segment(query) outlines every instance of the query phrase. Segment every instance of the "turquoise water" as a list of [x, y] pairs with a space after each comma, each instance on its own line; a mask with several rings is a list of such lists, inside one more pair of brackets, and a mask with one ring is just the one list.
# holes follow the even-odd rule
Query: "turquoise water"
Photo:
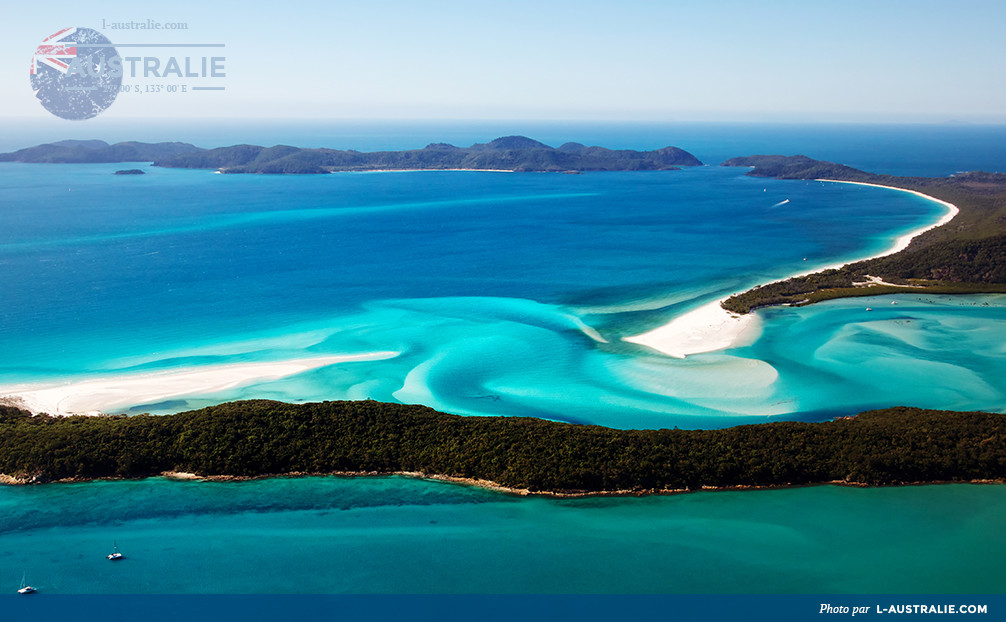
[[780, 373], [775, 388], [778, 396], [791, 396], [798, 411], [819, 410], [826, 413], [839, 403], [855, 412], [897, 403], [960, 410], [976, 409], [1003, 413], [1006, 400], [1002, 379], [1006, 377], [1006, 356], [1002, 337], [1006, 332], [1006, 312], [1002, 295], [952, 296], [894, 295], [830, 301], [802, 309], [778, 308], [762, 310], [768, 327], [762, 337], [750, 347], [736, 350], [737, 355], [768, 362]]
[[[809, 488], [786, 490], [700, 493], [666, 497], [566, 500], [522, 499], [452, 484], [391, 477], [350, 479], [327, 477], [228, 483], [175, 482], [160, 480], [0, 488], [2, 509], [0, 584], [14, 590], [24, 572], [43, 593], [746, 593], [995, 593], [1001, 590], [1001, 561], [1006, 551], [1001, 525], [1006, 506], [1006, 488], [999, 486], [931, 486], [890, 489]], [[104, 560], [114, 540], [126, 557], [119, 563]]]
[[[987, 350], [982, 334], [966, 330], [936, 341], [933, 327], [945, 326], [958, 306], [917, 301], [897, 309], [915, 322], [870, 343], [850, 333], [860, 322], [828, 305], [795, 312], [762, 311], [764, 336], [751, 346], [676, 360], [621, 341], [717, 297], [802, 270], [878, 253], [899, 235], [936, 220], [944, 208], [906, 193], [845, 185], [752, 179], [739, 170], [705, 166], [676, 172], [551, 175], [463, 172], [422, 172], [309, 176], [226, 176], [204, 171], [150, 169], [144, 177], [112, 176], [121, 165], [0, 165], [0, 189], [7, 201], [0, 213], [0, 267], [6, 276], [1, 338], [0, 385], [57, 381], [337, 354], [397, 351], [395, 358], [333, 365], [282, 379], [128, 405], [120, 411], [167, 413], [238, 398], [262, 397], [286, 400], [366, 399], [420, 403], [458, 414], [523, 415], [625, 428], [720, 427], [780, 418], [824, 419], [866, 407], [896, 405], [1001, 410], [1006, 383], [1001, 354]], [[866, 386], [858, 375], [864, 368], [819, 353], [853, 347], [860, 357], [886, 360], [892, 372]], [[1000, 297], [986, 297], [980, 321], [994, 333], [1006, 317]], [[902, 345], [928, 339], [923, 359], [945, 361], [958, 372], [919, 363], [920, 351]], [[888, 309], [866, 317], [874, 328], [890, 314]], [[850, 386], [866, 392], [848, 401]]]
[[[296, 401], [340, 398], [419, 402], [461, 414], [519, 414], [628, 428], [707, 428], [778, 419], [818, 420], [894, 404], [1003, 411], [1006, 388], [1006, 296], [890, 296], [763, 310], [760, 337], [722, 352], [671, 359], [620, 341], [723, 295], [790, 274], [881, 252], [899, 235], [939, 219], [942, 207], [900, 192], [835, 184], [758, 180], [715, 166], [665, 173], [550, 175], [455, 172], [349, 174], [309, 177], [231, 176], [148, 168], [145, 176], [114, 177], [121, 165], [0, 165], [0, 268], [5, 304], [0, 306], [0, 386], [340, 354], [395, 351], [395, 358], [332, 365], [278, 380], [133, 406], [129, 411], [166, 413], [237, 398], [264, 397]], [[461, 592], [999, 592], [1006, 488], [962, 485], [860, 490], [828, 487], [643, 498], [568, 500], [522, 499], [450, 484], [395, 478], [326, 478], [226, 483], [147, 481], [0, 488], [0, 584], [16, 589], [23, 571], [44, 593]], [[713, 164], [734, 154], [800, 152], [895, 174], [947, 174], [965, 168], [1004, 169], [1001, 128], [675, 128], [694, 145], [676, 139], [668, 128], [548, 126], [530, 129], [461, 128], [439, 138], [462, 144], [518, 131], [555, 143], [571, 140], [641, 148], [678, 144]], [[450, 127], [362, 129], [341, 147], [402, 148]], [[326, 134], [246, 127], [214, 130], [206, 146], [247, 141], [308, 144]], [[116, 540], [128, 559], [113, 565], [102, 558]], [[106, 139], [195, 140], [192, 136], [105, 136]]]

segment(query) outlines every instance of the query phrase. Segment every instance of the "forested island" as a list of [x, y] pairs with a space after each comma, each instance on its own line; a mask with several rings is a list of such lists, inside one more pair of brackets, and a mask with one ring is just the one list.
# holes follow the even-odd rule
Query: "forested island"
[[298, 174], [321, 174], [334, 172], [388, 170], [499, 170], [523, 172], [554, 172], [675, 170], [680, 166], [701, 166], [701, 162], [691, 154], [674, 146], [650, 151], [616, 150], [570, 142], [555, 148], [524, 136], [508, 136], [463, 148], [444, 143], [434, 143], [415, 150], [366, 152], [317, 148], [302, 148], [281, 145], [270, 147], [239, 145], [209, 149], [202, 149], [186, 143], [119, 143], [112, 145], [99, 140], [71, 140], [42, 145], [0, 155], [0, 160], [34, 163], [131, 162], [152, 161], [154, 166], [169, 168], [215, 169], [226, 173]]
[[[50, 417], [0, 405], [0, 470], [11, 484], [114, 477], [137, 478], [179, 471], [212, 478], [325, 473], [384, 474], [405, 472], [456, 479], [542, 494], [644, 494], [718, 488], [822, 484], [889, 485], [920, 482], [1006, 480], [1006, 414], [967, 413], [898, 407], [820, 423], [780, 422], [713, 430], [622, 430], [520, 417], [459, 417], [425, 407], [367, 401], [296, 404], [260, 400], [231, 403], [167, 416]], [[949, 225], [926, 232], [901, 253], [760, 287], [727, 300], [723, 305], [741, 313], [766, 304], [803, 304], [830, 297], [914, 291], [953, 292], [1006, 291], [1006, 175], [976, 172], [941, 179], [879, 175], [805, 157], [757, 156], [726, 161], [725, 166], [752, 166], [750, 175], [792, 179], [828, 179], [865, 182], [916, 190], [957, 205], [961, 212]], [[438, 143], [415, 151], [373, 153], [244, 145], [207, 151], [184, 143], [105, 143], [101, 141], [63, 141], [0, 156], [0, 161], [47, 162], [152, 161], [159, 165], [222, 169], [226, 172], [288, 173], [411, 168], [472, 168], [502, 170], [666, 170], [693, 156], [672, 148], [650, 152], [615, 151], [569, 143], [556, 149], [523, 137], [508, 137], [463, 149]], [[894, 285], [876, 285], [876, 277]]]
[[724, 166], [753, 167], [747, 175], [792, 180], [815, 180], [822, 179], [868, 183], [913, 190], [953, 204], [961, 211], [949, 224], [931, 230], [916, 237], [906, 249], [892, 255], [851, 263], [842, 267], [763, 285], [723, 301], [723, 308], [738, 313], [746, 313], [758, 307], [781, 304], [802, 305], [833, 298], [875, 295], [889, 293], [1006, 293], [1006, 174], [981, 172], [963, 173], [944, 178], [906, 177], [873, 174], [838, 164], [816, 160], [803, 156], [766, 155], [735, 158], [723, 162]]
[[8, 483], [41, 483], [67, 479], [138, 478], [179, 471], [204, 476], [250, 477], [295, 474], [387, 474], [404, 472], [502, 487], [517, 492], [551, 494], [646, 494], [691, 491], [707, 488], [758, 487], [820, 484], [875, 485], [952, 481], [1003, 480], [1006, 476], [1006, 414], [891, 408], [819, 423], [781, 422], [711, 430], [622, 430], [520, 417], [467, 417], [441, 413], [427, 407], [366, 401], [345, 401], [299, 404], [257, 400], [237, 402], [166, 416], [39, 417], [11, 406], [0, 406], [0, 468]]
[[150, 162], [202, 149], [188, 143], [175, 142], [147, 143], [131, 141], [117, 143], [112, 145], [102, 140], [65, 140], [31, 147], [13, 152], [0, 154], [0, 162], [47, 163], [107, 163], [130, 162]]

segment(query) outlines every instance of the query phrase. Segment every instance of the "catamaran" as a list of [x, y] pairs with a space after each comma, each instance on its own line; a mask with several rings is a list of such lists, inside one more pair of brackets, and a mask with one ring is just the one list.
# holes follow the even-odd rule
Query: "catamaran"
[[119, 560], [123, 559], [123, 556], [119, 550], [115, 542], [113, 540], [113, 552], [105, 557], [107, 559], [113, 561]]

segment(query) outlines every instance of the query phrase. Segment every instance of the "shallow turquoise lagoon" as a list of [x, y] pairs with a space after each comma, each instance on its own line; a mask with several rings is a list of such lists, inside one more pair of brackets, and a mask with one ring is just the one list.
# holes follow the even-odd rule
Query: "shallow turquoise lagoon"
[[[710, 428], [784, 418], [813, 420], [889, 405], [1001, 410], [1006, 383], [1003, 354], [988, 337], [1004, 328], [1002, 296], [931, 301], [913, 298], [891, 308], [887, 300], [829, 304], [807, 309], [762, 311], [762, 337], [730, 350], [675, 360], [621, 341], [710, 300], [790, 273], [882, 252], [897, 236], [938, 219], [943, 207], [897, 191], [824, 183], [745, 178], [743, 169], [701, 167], [674, 172], [565, 175], [453, 172], [345, 174], [303, 177], [230, 175], [151, 168], [146, 176], [112, 176], [118, 165], [7, 165], [0, 166], [0, 261], [7, 304], [0, 311], [0, 346], [8, 354], [0, 364], [0, 385], [7, 386], [339, 354], [397, 351], [395, 358], [332, 365], [292, 376], [123, 406], [129, 412], [169, 413], [232, 399], [264, 397], [291, 401], [369, 398], [427, 405], [458, 414], [523, 415], [625, 428]], [[878, 308], [864, 316], [863, 304]]]
[[[277, 380], [131, 405], [129, 412], [169, 413], [237, 398], [265, 397], [292, 401], [365, 398], [422, 403], [455, 413], [526, 415], [628, 428], [717, 427], [779, 419], [817, 420], [890, 405], [1004, 411], [1006, 296], [880, 297], [760, 311], [760, 336], [729, 350], [674, 360], [619, 341], [727, 294], [794, 273], [882, 252], [898, 236], [939, 219], [942, 207], [901, 192], [843, 185], [751, 179], [741, 170], [709, 166], [676, 172], [551, 175], [457, 172], [350, 174], [305, 177], [237, 176], [146, 167], [147, 176], [113, 176], [122, 165], [0, 165], [0, 352], [0, 387], [338, 354], [395, 351], [395, 358], [332, 365]], [[579, 500], [522, 499], [450, 484], [398, 478], [319, 478], [231, 483], [143, 481], [0, 488], [0, 586], [15, 590], [23, 572], [43, 593], [524, 592], [718, 593], [723, 592], [1000, 592], [1006, 487], [961, 485], [878, 489], [818, 488]], [[1001, 129], [721, 127], [645, 128], [536, 127], [536, 138], [642, 148], [678, 144], [713, 164], [734, 155], [799, 152], [893, 174], [949, 174], [964, 167], [1003, 171]], [[437, 126], [353, 135], [359, 148], [410, 148], [420, 134], [441, 141], [447, 128]], [[204, 146], [271, 140], [315, 145], [319, 133], [240, 127]], [[481, 127], [446, 135], [460, 144], [493, 138]], [[114, 540], [127, 556], [120, 564], [104, 560]]]

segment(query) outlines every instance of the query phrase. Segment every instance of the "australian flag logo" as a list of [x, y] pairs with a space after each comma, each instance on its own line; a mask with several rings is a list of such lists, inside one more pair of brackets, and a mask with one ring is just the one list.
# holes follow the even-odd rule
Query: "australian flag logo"
[[59, 31], [46, 38], [36, 49], [32, 61], [30, 74], [35, 75], [38, 70], [38, 62], [58, 70], [61, 74], [66, 74], [70, 66], [67, 60], [77, 57], [76, 41], [59, 41], [66, 37], [70, 37], [76, 33], [77, 27], [70, 27]]

